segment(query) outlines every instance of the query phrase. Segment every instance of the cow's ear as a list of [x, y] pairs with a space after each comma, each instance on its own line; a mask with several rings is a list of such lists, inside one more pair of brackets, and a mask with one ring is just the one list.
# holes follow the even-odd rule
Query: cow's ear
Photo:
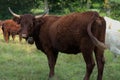
[[45, 21], [41, 18], [37, 19], [34, 19], [35, 26], [39, 26], [43, 24], [44, 22]]
[[20, 18], [16, 17], [13, 17], [13, 20], [19, 24], [20, 24]]

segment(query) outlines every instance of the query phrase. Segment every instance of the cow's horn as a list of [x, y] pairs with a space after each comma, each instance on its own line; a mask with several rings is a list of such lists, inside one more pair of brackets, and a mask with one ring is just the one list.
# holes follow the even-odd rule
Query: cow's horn
[[20, 18], [20, 15], [17, 14], [12, 11], [10, 7], [8, 7], [9, 10], [12, 15], [16, 17]]
[[43, 15], [39, 15], [35, 16], [36, 19], [44, 16], [47, 14], [48, 14], [49, 10], [46, 10]]

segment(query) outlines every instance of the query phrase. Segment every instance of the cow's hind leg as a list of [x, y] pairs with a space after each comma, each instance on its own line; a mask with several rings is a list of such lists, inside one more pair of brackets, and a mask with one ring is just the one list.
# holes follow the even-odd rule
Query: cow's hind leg
[[3, 33], [4, 37], [4, 39], [8, 44], [9, 37], [10, 35], [7, 31]]
[[84, 59], [86, 63], [86, 73], [84, 79], [85, 80], [89, 80], [91, 74], [95, 65], [95, 63], [93, 57], [92, 50], [84, 50], [86, 51], [82, 51]]
[[13, 42], [15, 39], [15, 35], [14, 34], [10, 34], [12, 35]]
[[103, 55], [104, 51], [97, 48], [93, 51], [95, 51], [95, 55], [97, 63], [98, 71], [98, 75], [97, 80], [102, 80], [103, 72], [105, 60], [104, 57], [104, 53]]
[[19, 35], [19, 41], [21, 42], [22, 41], [22, 37]]
[[8, 43], [8, 34], [9, 36], [7, 29], [6, 29], [3, 27], [2, 27], [4, 40]]

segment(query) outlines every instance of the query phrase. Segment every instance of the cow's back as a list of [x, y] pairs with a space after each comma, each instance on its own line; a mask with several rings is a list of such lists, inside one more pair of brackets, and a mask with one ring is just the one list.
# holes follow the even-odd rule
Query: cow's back
[[5, 20], [3, 23], [3, 28], [6, 29], [8, 30], [6, 31], [13, 32], [17, 33], [20, 29], [20, 25], [17, 24], [17, 23], [10, 19], [11, 20]]
[[[91, 40], [88, 34], [87, 29], [88, 25], [91, 21], [92, 15], [93, 17], [93, 12], [90, 12], [86, 13], [75, 13], [65, 16], [62, 17], [53, 24], [50, 28], [49, 32], [52, 44], [55, 49], [62, 52], [71, 53], [76, 53], [80, 52], [81, 48], [89, 47], [93, 47], [95, 45], [93, 45]], [[101, 26], [98, 24], [100, 23], [96, 21], [93, 25], [92, 29], [93, 35], [97, 36], [100, 35], [96, 33], [99, 33], [96, 31], [100, 31], [98, 26]]]

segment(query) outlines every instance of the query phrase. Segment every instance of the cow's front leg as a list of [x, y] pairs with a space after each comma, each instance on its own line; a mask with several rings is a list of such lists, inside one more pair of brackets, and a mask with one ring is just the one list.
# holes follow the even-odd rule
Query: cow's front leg
[[49, 78], [52, 78], [54, 75], [54, 70], [56, 62], [58, 56], [58, 52], [53, 51], [49, 51], [47, 52], [46, 53], [47, 57], [50, 70], [49, 74]]

